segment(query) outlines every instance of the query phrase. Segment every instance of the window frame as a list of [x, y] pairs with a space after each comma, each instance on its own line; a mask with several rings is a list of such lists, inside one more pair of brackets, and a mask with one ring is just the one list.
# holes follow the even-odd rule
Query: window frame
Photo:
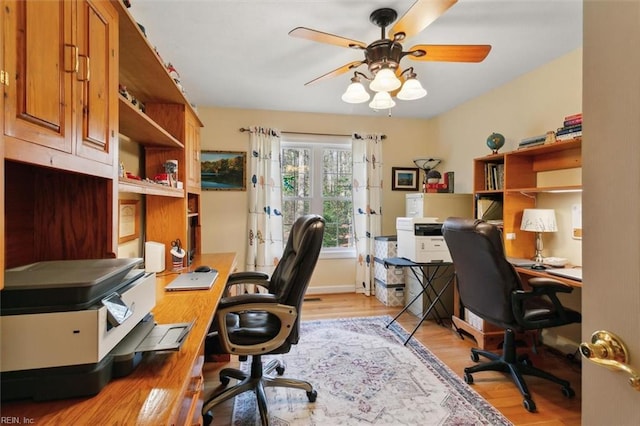
[[[314, 135], [288, 133], [281, 136], [281, 150], [289, 148], [296, 148], [309, 149], [311, 152], [311, 189], [311, 196], [307, 198], [305, 197], [286, 197], [283, 192], [283, 204], [288, 199], [309, 200], [311, 212], [323, 212], [323, 198], [321, 193], [316, 196], [317, 191], [322, 191], [323, 173], [323, 150], [328, 148], [331, 149], [343, 149], [348, 148], [352, 152], [352, 143], [351, 136]], [[322, 247], [320, 255], [320, 259], [344, 259], [356, 257], [355, 241], [351, 247]]]

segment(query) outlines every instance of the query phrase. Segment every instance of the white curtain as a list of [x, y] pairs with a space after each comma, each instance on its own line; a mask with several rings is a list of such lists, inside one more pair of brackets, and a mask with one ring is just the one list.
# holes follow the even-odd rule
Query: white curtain
[[249, 199], [249, 206], [247, 230], [246, 271], [257, 271], [264, 272], [270, 275], [281, 257], [284, 249], [283, 239], [281, 177], [280, 144], [281, 139], [279, 130], [260, 127], [250, 127], [250, 149], [248, 175], [250, 180], [248, 193]]
[[382, 187], [383, 183], [382, 170], [382, 135], [376, 134], [363, 135], [355, 133], [352, 138], [353, 168], [353, 187], [354, 229], [357, 258], [356, 267], [356, 292], [361, 288], [365, 295], [372, 295], [375, 290], [373, 269], [374, 245], [374, 237], [380, 236], [382, 220]]

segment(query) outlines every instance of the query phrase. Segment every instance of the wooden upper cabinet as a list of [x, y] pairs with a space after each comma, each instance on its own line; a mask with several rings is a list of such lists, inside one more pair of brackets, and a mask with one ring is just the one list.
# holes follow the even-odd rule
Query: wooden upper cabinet
[[117, 56], [118, 34], [117, 13], [111, 4], [105, 2], [81, 1], [78, 4], [78, 52], [79, 68], [76, 78], [78, 89], [78, 114], [76, 138], [77, 155], [109, 164], [113, 164], [113, 150], [117, 149], [118, 101], [118, 60]]
[[106, 0], [18, 1], [8, 0], [3, 3], [5, 68], [9, 77], [9, 84], [5, 88], [5, 114], [4, 133], [7, 137], [5, 158], [34, 164], [109, 178], [115, 178], [113, 152], [117, 148], [118, 80], [118, 15], [112, 4]]
[[72, 149], [72, 119], [73, 115], [72, 82], [77, 66], [77, 47], [73, 45], [72, 30], [72, 3], [65, 1], [7, 1], [4, 6], [5, 22], [5, 66], [9, 80], [9, 85], [5, 87], [5, 134], [26, 141], [70, 153]]

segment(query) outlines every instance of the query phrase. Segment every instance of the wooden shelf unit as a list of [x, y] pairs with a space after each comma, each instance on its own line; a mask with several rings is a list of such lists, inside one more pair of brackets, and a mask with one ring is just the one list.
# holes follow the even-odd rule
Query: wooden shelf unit
[[[534, 208], [537, 194], [548, 192], [572, 192], [581, 191], [582, 187], [573, 183], [566, 185], [538, 186], [538, 173], [582, 167], [581, 150], [581, 138], [574, 139], [504, 153], [492, 154], [474, 159], [473, 163], [474, 201], [482, 196], [502, 201], [503, 235], [513, 234], [516, 238], [504, 240], [506, 255], [519, 258], [532, 258], [534, 254], [535, 233], [520, 231], [523, 209]], [[503, 331], [480, 331], [464, 321], [464, 309], [458, 303], [455, 307], [453, 320], [457, 327], [462, 329], [474, 337], [481, 348], [492, 348], [502, 341]], [[504, 164], [504, 181], [501, 190], [487, 189], [486, 164]], [[456, 291], [455, 300], [460, 301]], [[478, 207], [474, 206], [475, 213]]]
[[[163, 187], [145, 182], [119, 179], [119, 191], [145, 195], [145, 239], [162, 243], [169, 248], [172, 241], [178, 239], [184, 244], [190, 242], [195, 254], [201, 252], [200, 235], [200, 217], [191, 213], [200, 211], [200, 190], [199, 186], [200, 166], [200, 129], [203, 125], [194, 109], [167, 70], [162, 60], [122, 2], [118, 0], [113, 0], [119, 15], [119, 83], [126, 88], [129, 94], [145, 105], [145, 112], [141, 111], [123, 96], [119, 97], [120, 133], [144, 147], [144, 168], [142, 172], [148, 179], [164, 171], [164, 163], [169, 160], [178, 160], [178, 173], [177, 180], [183, 183], [183, 189]], [[166, 250], [166, 264], [171, 265], [171, 251]], [[193, 227], [198, 228], [198, 232], [193, 232]]]

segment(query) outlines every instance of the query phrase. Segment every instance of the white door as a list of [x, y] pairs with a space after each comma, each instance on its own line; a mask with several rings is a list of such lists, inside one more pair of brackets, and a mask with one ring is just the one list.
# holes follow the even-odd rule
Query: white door
[[[615, 333], [626, 343], [629, 350], [631, 367], [640, 372], [640, 58], [640, 0], [593, 1], [584, 1], [583, 96], [584, 137], [583, 142], [583, 253], [584, 283], [582, 301], [582, 340], [587, 342], [595, 330], [605, 330]], [[612, 371], [583, 359], [582, 382], [582, 425], [640, 425], [640, 391], [635, 390], [628, 384], [629, 374]]]

